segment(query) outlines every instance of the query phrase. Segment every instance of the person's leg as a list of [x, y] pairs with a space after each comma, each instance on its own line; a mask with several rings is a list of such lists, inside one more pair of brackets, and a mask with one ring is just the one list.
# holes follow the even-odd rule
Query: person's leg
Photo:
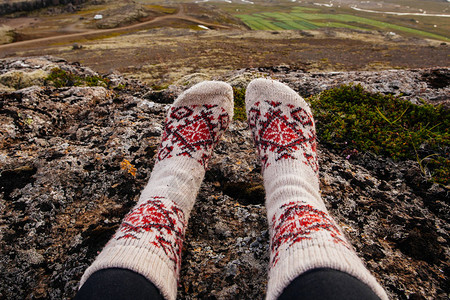
[[309, 106], [297, 93], [285, 85], [276, 81], [264, 79], [256, 79], [249, 84], [246, 94], [246, 107], [248, 120], [261, 161], [266, 195], [266, 205], [270, 231], [271, 246], [267, 299], [277, 299], [291, 282], [301, 274], [317, 268], [327, 268], [345, 272], [366, 284], [382, 299], [387, 299], [387, 295], [354, 252], [335, 222], [328, 213], [319, 193], [318, 166], [316, 154], [316, 138], [314, 121]]
[[80, 283], [81, 289], [87, 280], [100, 269], [119, 268], [131, 270], [143, 276], [155, 285], [166, 299], [175, 299], [184, 233], [190, 213], [205, 173], [205, 169], [213, 148], [231, 121], [233, 112], [233, 90], [228, 84], [221, 82], [204, 82], [196, 85], [180, 95], [169, 110], [160, 146], [157, 155], [157, 161], [152, 171], [150, 179], [137, 204], [124, 219], [118, 230], [83, 276]]
[[156, 286], [143, 276], [131, 270], [114, 268], [100, 270], [92, 274], [83, 285], [73, 300], [97, 300], [101, 299], [116, 300], [130, 299], [137, 300], [162, 300], [164, 299]]
[[290, 300], [294, 299], [309, 300], [327, 299], [328, 300], [378, 300], [380, 299], [369, 286], [358, 279], [344, 272], [332, 269], [324, 268], [318, 268], [307, 271], [296, 278], [285, 288], [278, 300]]

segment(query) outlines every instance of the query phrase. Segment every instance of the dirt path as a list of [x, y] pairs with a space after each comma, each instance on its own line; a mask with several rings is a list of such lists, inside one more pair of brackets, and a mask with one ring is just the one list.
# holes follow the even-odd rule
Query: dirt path
[[95, 30], [87, 30], [83, 32], [68, 34], [22, 41], [4, 45], [0, 45], [0, 49], [3, 53], [0, 54], [0, 58], [5, 55], [4, 50], [20, 50], [24, 47], [37, 47], [43, 44], [48, 44], [48, 42], [57, 43], [67, 43], [74, 42], [81, 38], [93, 38], [97, 36], [101, 36], [107, 34], [118, 33], [122, 33], [140, 30], [140, 29], [144, 29], [149, 25], [168, 20], [176, 20], [187, 21], [212, 28], [229, 29], [231, 28], [228, 26], [209, 23], [196, 18], [191, 17], [186, 14], [184, 5], [180, 5], [177, 14], [157, 17], [151, 20], [131, 25], [118, 28]]

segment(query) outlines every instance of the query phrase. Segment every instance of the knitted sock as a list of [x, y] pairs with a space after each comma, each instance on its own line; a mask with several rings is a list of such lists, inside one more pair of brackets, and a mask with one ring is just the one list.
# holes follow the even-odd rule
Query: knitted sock
[[157, 156], [157, 161], [152, 171], [151, 177], [137, 204], [125, 218], [118, 230], [83, 276], [80, 286], [96, 271], [107, 268], [123, 268], [132, 270], [146, 277], [157, 287], [166, 299], [176, 299], [177, 282], [180, 266], [181, 250], [188, 219], [204, 175], [206, 166], [215, 145], [228, 126], [233, 114], [233, 91], [227, 83], [211, 81], [198, 84], [181, 94], [169, 110], [163, 135]]
[[318, 168], [316, 153], [316, 143], [315, 126], [311, 112], [306, 102], [294, 91], [282, 83], [265, 79], [256, 79], [249, 84], [246, 95], [246, 107], [248, 120], [261, 161], [266, 193], [266, 206], [270, 230], [271, 246], [267, 299], [276, 299], [294, 278], [307, 271], [316, 268], [330, 268], [345, 272], [363, 281], [382, 299], [387, 299], [387, 295], [354, 252], [335, 222], [328, 213], [319, 193]]

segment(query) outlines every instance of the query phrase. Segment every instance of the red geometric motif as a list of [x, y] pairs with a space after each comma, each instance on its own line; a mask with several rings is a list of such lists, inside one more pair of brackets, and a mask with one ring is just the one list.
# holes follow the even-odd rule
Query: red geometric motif
[[332, 242], [342, 244], [346, 247], [349, 247], [343, 238], [339, 230], [334, 224], [328, 214], [309, 205], [302, 204], [297, 202], [291, 202], [280, 207], [283, 213], [277, 217], [274, 215], [272, 219], [272, 231], [273, 235], [271, 241], [271, 248], [273, 255], [271, 263], [274, 267], [278, 262], [281, 248], [285, 249], [290, 247], [296, 243], [312, 239], [309, 235], [320, 232], [324, 232], [328, 234], [329, 238]]
[[181, 253], [184, 236], [184, 232], [186, 224], [184, 213], [176, 204], [162, 197], [151, 197], [153, 198], [136, 207], [126, 216], [114, 237], [116, 240], [127, 239], [139, 239], [145, 234], [151, 233], [154, 237], [150, 240], [150, 244], [158, 248], [162, 249], [169, 259], [174, 262], [176, 268], [179, 269], [181, 261]]
[[[284, 122], [279, 119], [273, 119], [269, 125], [263, 131], [263, 135], [260, 139], [270, 144], [285, 146], [287, 146], [301, 138], [297, 133]], [[273, 148], [275, 149], [275, 145]]]
[[211, 135], [209, 131], [208, 125], [206, 124], [204, 120], [198, 120], [179, 130], [178, 133], [179, 135], [183, 136], [185, 141], [190, 144], [195, 144], [199, 141], [207, 141], [211, 140]]
[[178, 156], [187, 156], [195, 159], [205, 167], [208, 160], [211, 154], [213, 146], [218, 142], [220, 135], [228, 126], [230, 119], [228, 113], [222, 108], [217, 105], [192, 105], [190, 106], [181, 106], [171, 108], [165, 127], [157, 157], [158, 161], [168, 158]]
[[314, 172], [318, 173], [318, 165], [316, 159], [316, 138], [312, 116], [304, 109], [291, 104], [283, 106], [281, 102], [269, 101], [264, 101], [268, 107], [267, 112], [261, 113], [261, 102], [256, 102], [249, 112], [248, 121], [253, 132], [254, 140], [261, 158], [264, 169], [268, 167], [270, 163], [268, 158], [273, 157], [276, 162], [282, 159], [290, 159], [301, 160], [307, 165], [311, 167]]

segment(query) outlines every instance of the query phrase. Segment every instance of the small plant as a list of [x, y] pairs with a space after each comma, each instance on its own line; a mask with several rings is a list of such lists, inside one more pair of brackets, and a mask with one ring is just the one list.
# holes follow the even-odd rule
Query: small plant
[[100, 76], [87, 76], [83, 77], [61, 69], [59, 68], [53, 68], [49, 75], [46, 79], [46, 83], [52, 83], [55, 87], [59, 88], [69, 86], [100, 86], [109, 87], [109, 80]]
[[126, 85], [124, 84], [121, 84], [117, 85], [115, 88], [114, 86], [114, 90], [121, 91], [125, 90], [126, 89]]
[[163, 84], [161, 85], [155, 84], [151, 86], [152, 90], [159, 91], [167, 89], [169, 86], [169, 84]]
[[237, 120], [245, 121], [246, 120], [245, 99], [246, 88], [241, 88], [233, 87], [234, 101], [234, 119]]
[[317, 130], [319, 139], [346, 153], [353, 149], [361, 151], [370, 151], [376, 154], [390, 157], [395, 160], [413, 159], [417, 161], [423, 173], [430, 177], [434, 181], [445, 185], [449, 185], [449, 177], [450, 161], [449, 157], [450, 141], [449, 131], [450, 125], [449, 111], [441, 107], [435, 107], [427, 104], [417, 105], [390, 95], [376, 94], [367, 92], [359, 85], [345, 85], [324, 92], [319, 95], [309, 98], [317, 123]]

